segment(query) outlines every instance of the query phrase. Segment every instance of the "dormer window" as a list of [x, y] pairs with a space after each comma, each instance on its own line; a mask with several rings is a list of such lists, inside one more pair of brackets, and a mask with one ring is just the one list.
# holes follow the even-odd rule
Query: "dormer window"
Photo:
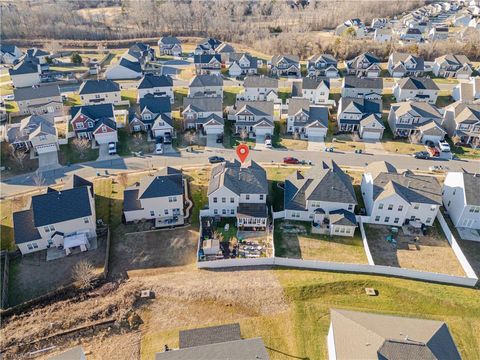
[[[87, 125], [90, 129], [91, 128], [94, 126], [94, 123], [91, 121], [88, 121]], [[83, 129], [83, 125], [82, 123], [82, 127]]]
[[152, 119], [152, 115], [149, 113], [145, 113], [143, 116], [144, 120], [150, 120]]
[[76, 128], [79, 129], [83, 129], [84, 128], [84, 124], [81, 122], [77, 123], [76, 124]]

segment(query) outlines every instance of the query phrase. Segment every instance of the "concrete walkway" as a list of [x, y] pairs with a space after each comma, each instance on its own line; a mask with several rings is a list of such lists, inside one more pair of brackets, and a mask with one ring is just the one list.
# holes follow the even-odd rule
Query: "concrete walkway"
[[308, 151], [323, 151], [325, 147], [324, 137], [320, 137], [310, 136], [308, 139]]

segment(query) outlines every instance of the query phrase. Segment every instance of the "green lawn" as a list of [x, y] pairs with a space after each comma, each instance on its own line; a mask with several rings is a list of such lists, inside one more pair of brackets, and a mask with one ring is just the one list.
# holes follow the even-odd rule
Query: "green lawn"
[[117, 151], [118, 155], [123, 156], [128, 156], [132, 155], [132, 152], [137, 152], [141, 151], [145, 154], [153, 153], [154, 149], [154, 142], [147, 142], [147, 133], [137, 133], [133, 134], [128, 131], [127, 128], [119, 128], [118, 131], [118, 136]]
[[82, 158], [79, 152], [78, 152], [73, 144], [73, 139], [70, 139], [68, 144], [60, 145], [59, 157], [59, 161], [62, 165], [80, 163], [84, 162], [93, 161], [97, 159], [99, 155], [99, 151], [98, 148], [94, 149], [90, 147]]
[[[236, 220], [235, 218], [222, 218], [218, 225], [217, 223], [216, 231], [218, 231], [223, 237], [223, 242], [229, 242], [231, 238], [236, 236], [237, 233]], [[225, 231], [225, 225], [229, 223], [229, 227], [227, 231]]]
[[223, 106], [232, 106], [235, 104], [236, 100], [236, 95], [242, 91], [244, 87], [234, 86], [226, 86], [228, 87], [224, 87], [223, 104]]
[[121, 96], [122, 100], [128, 100], [132, 106], [136, 104], [137, 96], [137, 90], [135, 89], [125, 89], [121, 90]]

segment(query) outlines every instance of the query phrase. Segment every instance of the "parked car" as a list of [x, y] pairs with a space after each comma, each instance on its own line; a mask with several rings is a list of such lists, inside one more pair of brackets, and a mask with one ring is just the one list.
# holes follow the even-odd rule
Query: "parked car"
[[163, 136], [158, 136], [160, 137], [156, 137], [156, 144], [162, 144], [164, 143], [164, 139]]
[[448, 171], [449, 169], [448, 167], [441, 165], [433, 165], [435, 166], [430, 166], [429, 169], [430, 171], [437, 172]]
[[16, 98], [14, 98], [14, 94], [8, 94], [4, 96], [3, 99], [7, 101], [12, 101]]
[[223, 143], [223, 134], [218, 134], [217, 136], [216, 143]]
[[430, 154], [426, 151], [419, 151], [421, 152], [417, 152], [412, 155], [417, 159], [428, 159], [430, 158]]
[[272, 140], [270, 135], [266, 135], [265, 140], [265, 147], [268, 148], [272, 148]]
[[211, 156], [213, 157], [209, 157], [208, 159], [211, 164], [224, 162], [226, 160], [222, 157], [216, 156]]
[[439, 141], [438, 144], [440, 151], [445, 152], [450, 152], [451, 150], [449, 145], [448, 142], [444, 141]]
[[291, 157], [286, 157], [283, 159], [283, 163], [286, 164], [299, 164], [300, 162], [297, 158]]
[[156, 143], [155, 152], [155, 153], [161, 155], [159, 154], [163, 154], [164, 150], [163, 143]]
[[116, 143], [114, 142], [110, 142], [108, 145], [108, 149], [109, 155], [113, 155], [116, 154], [117, 150], [116, 152]]
[[172, 138], [170, 133], [168, 132], [167, 131], [164, 135], [164, 144], [171, 144], [172, 142]]

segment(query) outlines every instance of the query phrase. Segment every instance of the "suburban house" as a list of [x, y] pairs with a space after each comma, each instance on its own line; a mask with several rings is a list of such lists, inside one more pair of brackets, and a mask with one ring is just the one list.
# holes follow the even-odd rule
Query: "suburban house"
[[179, 331], [179, 348], [155, 354], [155, 360], [205, 359], [227, 359], [234, 360], [247, 359], [270, 360], [269, 355], [261, 338], [243, 339], [241, 336], [240, 325], [237, 323], [209, 327], [185, 330]]
[[74, 174], [71, 183], [65, 188], [61, 190], [55, 190], [48, 187], [46, 193], [32, 196], [28, 209], [13, 213], [14, 240], [23, 255], [50, 248], [55, 248], [65, 251], [67, 255], [71, 253], [73, 249], [78, 248], [82, 251], [89, 250], [92, 239], [96, 239], [96, 225], [95, 204], [93, 184]]
[[[403, 42], [408, 42], [419, 43], [423, 41], [423, 37], [421, 28], [416, 27], [409, 27], [404, 30], [400, 35], [400, 40]], [[421, 26], [423, 27], [424, 26], [420, 24], [417, 26]]]
[[437, 100], [438, 94], [440, 90], [436, 84], [431, 78], [425, 77], [420, 78], [418, 77], [406, 77], [398, 80], [393, 87], [393, 94], [398, 102], [406, 101], [410, 101], [427, 102], [431, 104], [435, 104]]
[[295, 133], [304, 138], [308, 138], [317, 137], [323, 140], [327, 133], [328, 128], [329, 112], [328, 107], [315, 105], [311, 105], [309, 99], [299, 98], [293, 98], [289, 100], [288, 107], [287, 128], [287, 132], [292, 134]]
[[49, 53], [45, 51], [35, 47], [31, 48], [30, 48], [25, 52], [24, 56], [24, 60], [27, 61], [33, 62], [40, 65], [45, 65], [49, 62], [47, 60], [50, 55]]
[[150, 73], [146, 73], [139, 82], [137, 86], [137, 102], [140, 102], [141, 99], [148, 94], [158, 97], [159, 96], [168, 96], [172, 104], [174, 103], [173, 80], [169, 75], [162, 75], [158, 76]]
[[364, 53], [351, 60], [345, 62], [347, 74], [350, 75], [354, 75], [358, 77], [376, 78], [380, 76], [381, 69], [380, 66], [380, 59], [374, 55], [370, 53]]
[[379, 28], [375, 30], [373, 39], [378, 42], [384, 43], [389, 42], [393, 39], [392, 38], [393, 32], [391, 28]]
[[336, 59], [332, 55], [326, 54], [321, 54], [319, 55], [315, 55], [311, 57], [308, 61], [307, 66], [308, 76], [312, 77], [316, 76], [320, 76], [330, 78], [338, 78], [339, 74], [337, 67], [338, 63]]
[[257, 74], [258, 68], [258, 58], [254, 57], [247, 53], [230, 53], [228, 61], [229, 62], [228, 71], [230, 76], [235, 77], [251, 74]]
[[458, 137], [458, 141], [460, 144], [469, 145], [472, 147], [480, 147], [480, 103], [476, 102], [471, 104], [459, 102], [455, 102], [445, 108], [444, 116], [442, 125], [452, 139]]
[[473, 174], [465, 172], [447, 172], [443, 186], [443, 204], [448, 213], [453, 225], [457, 228], [461, 228], [480, 229], [480, 174]]
[[217, 47], [221, 45], [222, 41], [212, 38], [203, 38], [197, 45], [197, 46], [194, 51], [194, 55], [212, 55], [216, 53], [216, 51]]
[[388, 118], [388, 122], [392, 131], [394, 138], [401, 137], [407, 137], [413, 142], [422, 142], [431, 141], [435, 143], [444, 139], [446, 132], [441, 126], [442, 122], [442, 115], [436, 106], [425, 102], [416, 102], [411, 101], [407, 102], [397, 103], [392, 104], [390, 110]]
[[137, 61], [130, 60], [125, 57], [121, 57], [119, 61], [108, 66], [105, 72], [105, 79], [115, 80], [126, 79], [139, 79], [142, 75], [142, 70], [141, 63]]
[[237, 95], [237, 100], [252, 101], [274, 101], [278, 99], [278, 79], [268, 77], [261, 75], [261, 76], [255, 75], [257, 76], [247, 76], [244, 81], [243, 85], [245, 90]]
[[121, 95], [120, 86], [115, 82], [111, 80], [95, 80], [86, 80], [80, 85], [79, 92], [81, 102], [83, 105], [106, 104], [119, 104], [121, 101]]
[[312, 77], [306, 77], [299, 81], [294, 81], [292, 84], [292, 97], [301, 97], [307, 99], [314, 104], [325, 104], [329, 101], [330, 87], [330, 82], [328, 78]]
[[71, 119], [70, 122], [77, 138], [86, 138], [90, 140], [94, 139], [99, 144], [106, 144], [118, 141], [116, 121], [112, 104], [100, 104], [98, 105], [87, 105], [72, 107], [70, 111], [71, 115]]
[[422, 224], [432, 226], [442, 203], [441, 185], [435, 176], [417, 175], [408, 170], [402, 173], [397, 172], [396, 168], [389, 163], [382, 161], [370, 163], [366, 168], [362, 177], [361, 188], [367, 214], [370, 218], [370, 222], [374, 223], [398, 226], [408, 223]]
[[4, 43], [0, 44], [0, 63], [7, 64], [13, 64], [17, 62], [21, 58], [23, 54], [22, 52], [17, 46], [13, 45], [3, 44]]
[[185, 97], [183, 100], [183, 109], [182, 114], [184, 121], [184, 125], [185, 129], [195, 129], [206, 135], [219, 134], [223, 134], [224, 130], [223, 107], [223, 97], [192, 97], [194, 98]]
[[215, 49], [216, 54], [219, 54], [221, 58], [222, 63], [224, 63], [228, 62], [231, 55], [235, 53], [235, 50], [233, 46], [227, 43], [223, 42]]
[[179, 40], [175, 37], [171, 36], [167, 36], [159, 39], [158, 43], [160, 54], [160, 55], [164, 55], [179, 56], [182, 54], [182, 46], [180, 40]]
[[56, 129], [52, 122], [39, 115], [32, 115], [21, 120], [20, 123], [11, 124], [7, 130], [7, 139], [10, 145], [14, 146], [16, 149], [26, 151], [33, 149], [33, 156], [50, 152], [56, 152], [59, 147], [57, 133]]
[[353, 76], [347, 76], [343, 78], [342, 87], [342, 97], [357, 98], [380, 99], [382, 98], [383, 86], [383, 78], [361, 78]]
[[25, 115], [42, 115], [47, 118], [50, 118], [53, 123], [53, 118], [62, 114], [63, 112], [63, 102], [58, 85], [48, 85], [46, 84], [32, 87], [18, 88], [14, 88], [14, 97], [19, 109], [19, 113]]
[[454, 17], [453, 23], [454, 27], [466, 27], [468, 26], [471, 19], [472, 19], [471, 15], [465, 13], [463, 14], [459, 14]]
[[217, 54], [205, 54], [203, 55], [194, 55], [194, 60], [195, 70], [197, 75], [206, 74], [215, 74], [220, 75], [221, 70], [222, 66], [221, 60], [221, 56]]
[[237, 221], [237, 228], [245, 230], [265, 230], [268, 225], [268, 212], [266, 203], [266, 199], [268, 194], [268, 183], [265, 170], [260, 165], [253, 161], [248, 166], [242, 165], [236, 160], [233, 162], [226, 161], [212, 168], [210, 181], [208, 188], [208, 198], [209, 210], [212, 216], [231, 217], [236, 217]]
[[422, 75], [425, 71], [425, 67], [424, 58], [407, 53], [402, 53], [394, 51], [390, 55], [388, 59], [388, 71], [392, 77], [417, 76]]
[[175, 226], [184, 224], [184, 179], [181, 171], [171, 167], [167, 167], [154, 174], [145, 176], [132, 186], [128, 187], [124, 190], [124, 203], [123, 207], [125, 220], [126, 222], [151, 221], [155, 228]]
[[40, 65], [29, 61], [21, 61], [8, 70], [10, 76], [14, 87], [17, 88], [34, 86], [40, 84], [41, 80], [40, 76], [41, 72]]
[[380, 121], [382, 113], [382, 100], [378, 99], [358, 98], [352, 98], [342, 97], [339, 102], [338, 108], [337, 119], [338, 130], [342, 132], [354, 132], [359, 131], [361, 121], [371, 116], [372, 115]]
[[464, 55], [457, 55], [447, 54], [449, 55], [444, 55], [435, 59], [433, 67], [433, 72], [435, 76], [440, 77], [453, 77], [461, 79], [468, 79], [472, 75], [473, 69], [471, 64], [468, 58]]
[[223, 97], [223, 77], [219, 74], [200, 74], [192, 78], [189, 84], [188, 91], [188, 97]]
[[360, 125], [358, 129], [358, 133], [360, 137], [365, 140], [380, 140], [383, 136], [384, 131], [385, 127], [382, 120], [377, 114], [372, 114], [365, 117], [360, 120]]
[[379, 359], [383, 360], [404, 359], [439, 359], [460, 360], [461, 357], [446, 323], [439, 321], [370, 313], [336, 309], [330, 309], [330, 325], [327, 338], [328, 360], [363, 359]]
[[261, 136], [269, 134], [272, 135], [274, 128], [273, 120], [274, 112], [274, 103], [271, 101], [236, 101], [234, 112], [235, 120], [235, 132], [239, 134], [242, 130], [246, 130], [249, 134], [253, 134], [253, 136]]
[[132, 62], [136, 62], [140, 63], [141, 67], [144, 68], [145, 64], [155, 59], [155, 50], [147, 44], [137, 42], [128, 49], [121, 57], [124, 58]]
[[276, 55], [272, 57], [270, 67], [271, 75], [279, 77], [300, 77], [301, 73], [300, 62], [298, 57], [293, 55]]
[[171, 107], [170, 98], [166, 96], [157, 97], [150, 94], [143, 97], [140, 101], [139, 107], [140, 109], [140, 113], [131, 119], [129, 125], [132, 132], [147, 131], [151, 130], [153, 138], [163, 136], [167, 133], [174, 135], [173, 121], [171, 117]]
[[432, 27], [428, 34], [428, 39], [431, 41], [444, 41], [448, 39], [448, 27], [442, 27], [444, 26], [440, 27]]
[[468, 82], [464, 82], [460, 83], [454, 87], [452, 91], [452, 95], [453, 99], [457, 101], [468, 102], [472, 102], [480, 99], [480, 77], [472, 77]]
[[357, 204], [355, 193], [350, 177], [342, 171], [334, 161], [330, 166], [323, 162], [307, 171], [296, 171], [285, 180], [284, 202], [285, 214], [285, 219], [312, 222], [312, 233], [346, 236], [353, 236], [357, 225], [354, 209]]

